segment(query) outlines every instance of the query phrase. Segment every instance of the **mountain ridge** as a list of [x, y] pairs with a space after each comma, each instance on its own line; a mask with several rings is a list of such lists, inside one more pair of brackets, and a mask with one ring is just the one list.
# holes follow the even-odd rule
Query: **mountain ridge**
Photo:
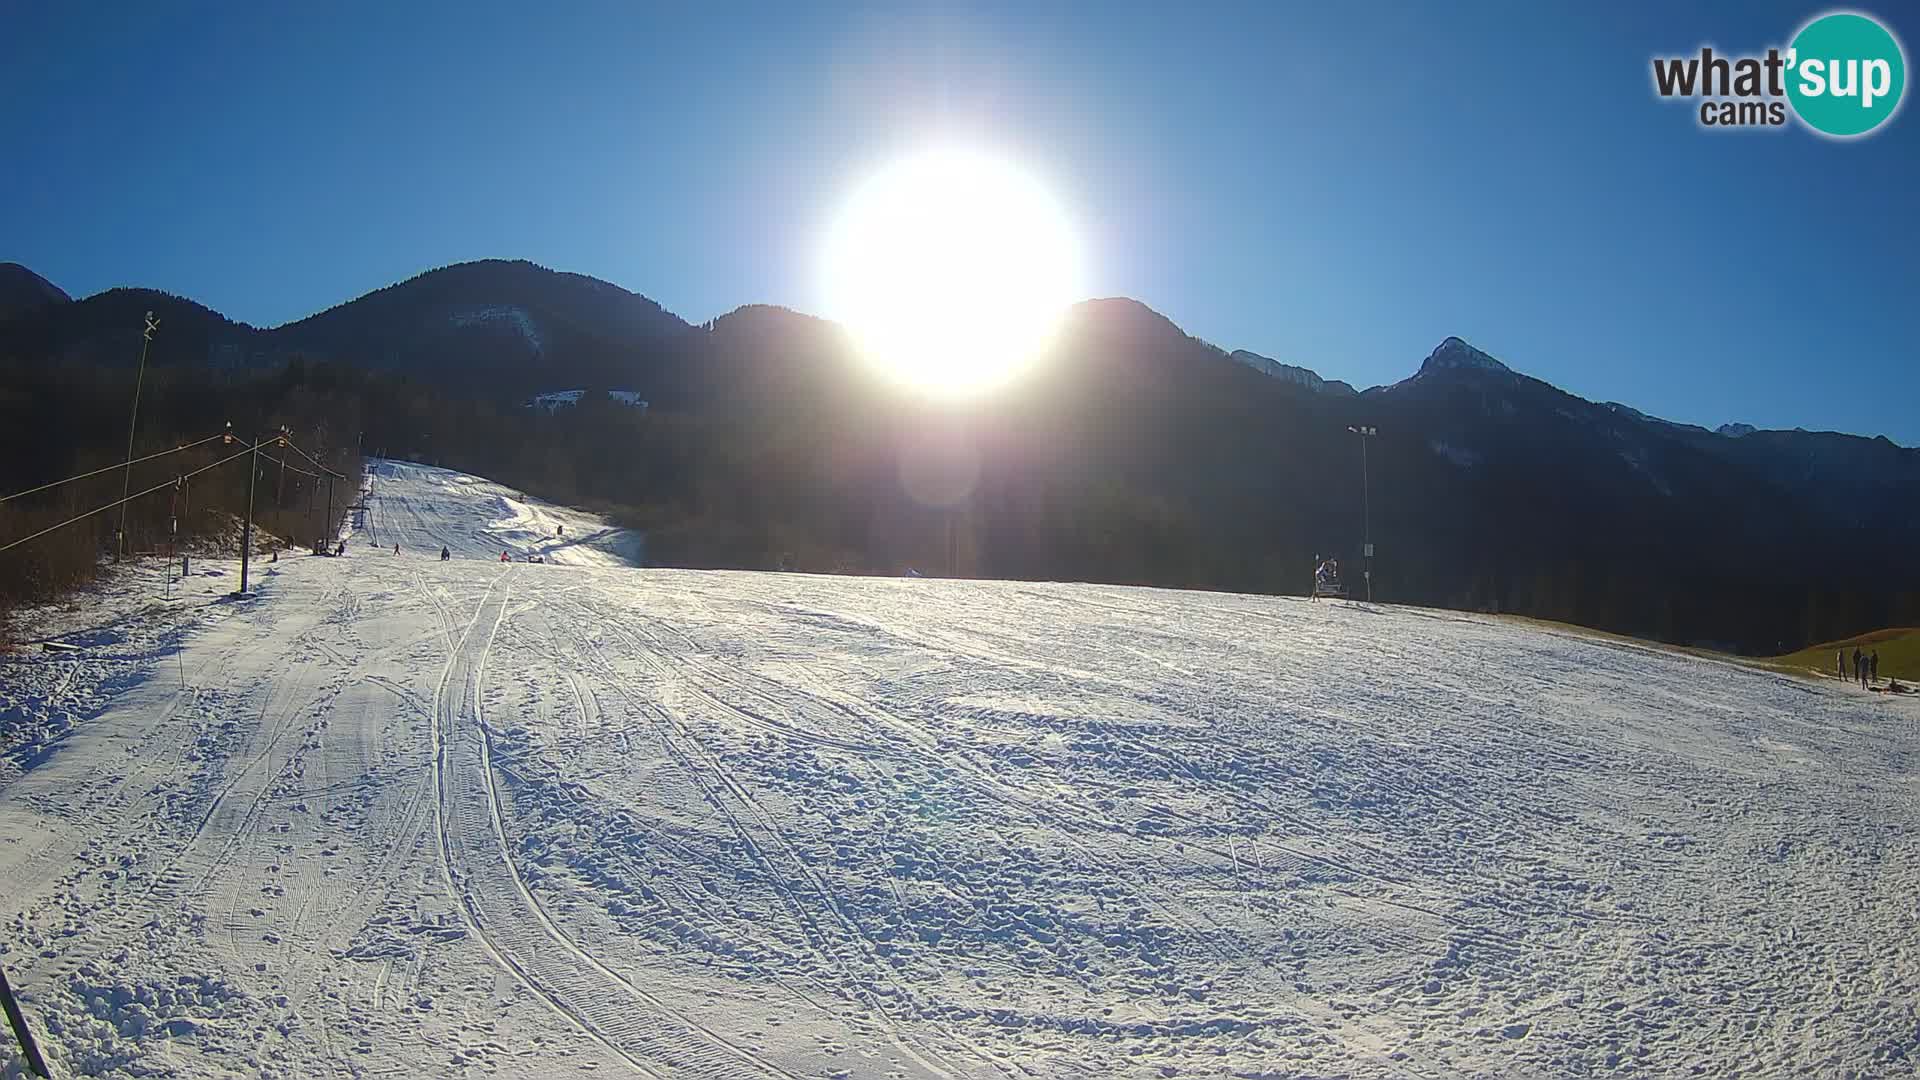
[[71, 302], [72, 298], [63, 290], [45, 278], [19, 263], [5, 262], [0, 264], [0, 322], [16, 314], [34, 311], [47, 306]]
[[[553, 269], [529, 260], [489, 258], [437, 266], [288, 322], [263, 328], [233, 319], [192, 299], [158, 289], [119, 286], [75, 300], [20, 263], [0, 263], [0, 343], [10, 322], [52, 317], [44, 309], [61, 303], [84, 306], [112, 298], [114, 313], [131, 326], [134, 315], [118, 315], [144, 302], [173, 311], [177, 324], [183, 311], [198, 332], [192, 343], [208, 342], [210, 362], [232, 367], [271, 366], [324, 350], [352, 352], [365, 364], [370, 353], [392, 352], [386, 342], [342, 327], [344, 313], [387, 307], [430, 288], [437, 296], [435, 312], [456, 327], [520, 339], [526, 361], [547, 352], [540, 316], [553, 321], [558, 333], [596, 351], [649, 345], [717, 326], [734, 317], [808, 320], [845, 337], [845, 329], [831, 320], [779, 304], [749, 303], [695, 325], [643, 294], [589, 275]], [[1129, 297], [1104, 297], [1075, 302], [1065, 322], [1068, 326], [1097, 319], [1119, 321], [1125, 332], [1168, 341], [1184, 340], [1267, 376], [1338, 400], [1384, 391], [1438, 371], [1473, 371], [1535, 380], [1455, 335], [1447, 335], [1405, 380], [1359, 389], [1307, 366], [1285, 363], [1247, 349], [1227, 350], [1191, 335], [1148, 303]], [[487, 291], [510, 287], [488, 281], [512, 274], [539, 280], [567, 298], [537, 305], [486, 301]], [[1618, 402], [1601, 402], [1646, 422], [1681, 427], [1729, 438], [1779, 430], [1732, 422], [1709, 428], [1667, 420]], [[48, 304], [8, 310], [10, 279], [37, 282], [58, 297]], [[609, 327], [583, 327], [583, 299], [589, 294], [620, 312]], [[67, 334], [30, 334], [30, 340], [44, 347], [72, 347]], [[132, 328], [100, 329], [107, 341], [123, 346], [138, 335]], [[111, 347], [81, 348], [92, 360], [111, 363]], [[444, 300], [445, 291], [455, 286], [472, 290], [463, 304]], [[155, 353], [167, 354], [163, 333], [156, 341]], [[1866, 440], [1886, 436], [1837, 432]], [[192, 362], [188, 356], [171, 356], [172, 362]]]

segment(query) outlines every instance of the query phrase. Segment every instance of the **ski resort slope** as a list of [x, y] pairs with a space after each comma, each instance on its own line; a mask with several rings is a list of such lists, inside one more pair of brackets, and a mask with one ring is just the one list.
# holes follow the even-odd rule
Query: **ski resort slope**
[[[29, 743], [0, 739], [0, 958], [63, 1075], [772, 1078], [1902, 1076], [1920, 1053], [1920, 948], [1913, 883], [1920, 880], [1920, 746], [1912, 702], [1629, 645], [1436, 611], [1101, 586], [819, 577], [451, 560], [403, 542], [261, 564], [258, 596], [235, 601], [198, 576], [161, 608], [103, 598], [93, 617], [67, 617], [79, 652], [0, 657], [0, 726], [64, 716]], [[404, 470], [372, 504], [411, 507], [418, 536], [452, 536], [495, 512], [497, 488], [417, 473], [437, 494], [400, 501]]]
[[596, 515], [551, 504], [502, 485], [454, 470], [389, 459], [370, 459], [362, 492], [362, 509], [353, 513], [351, 543], [357, 546], [401, 547], [402, 553], [435, 554], [445, 545], [453, 557], [496, 559], [505, 550], [518, 562], [532, 555], [550, 563], [579, 566], [638, 566], [643, 548], [641, 535], [612, 525]]

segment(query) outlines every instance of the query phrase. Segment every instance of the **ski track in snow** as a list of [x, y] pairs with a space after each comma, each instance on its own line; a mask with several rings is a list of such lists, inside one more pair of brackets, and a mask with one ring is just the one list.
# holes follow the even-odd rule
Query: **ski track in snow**
[[[347, 556], [258, 563], [259, 596], [232, 600], [233, 563], [208, 559], [162, 603], [151, 566], [40, 624], [80, 651], [0, 656], [0, 956], [64, 1074], [294, 1077], [408, 1075], [886, 1078], [1236, 1076], [1903, 1075], [1919, 1054], [1920, 704], [1627, 644], [1455, 613], [1132, 588], [633, 569], [638, 538], [474, 477], [378, 461]], [[553, 565], [498, 564], [499, 549], [549, 543]]]

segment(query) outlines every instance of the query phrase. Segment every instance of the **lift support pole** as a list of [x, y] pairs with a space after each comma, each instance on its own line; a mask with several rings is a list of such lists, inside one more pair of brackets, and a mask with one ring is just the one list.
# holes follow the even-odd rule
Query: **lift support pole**
[[242, 541], [240, 579], [238, 593], [243, 596], [247, 591], [252, 540], [255, 485], [258, 473], [257, 459], [260, 441], [257, 435], [252, 444], [252, 451], [249, 456], [249, 485], [247, 511], [243, 532]]
[[51, 1074], [25, 1020], [24, 1015], [5, 976], [4, 971], [0, 971], [0, 1006], [4, 1006], [4, 1012], [24, 1055], [28, 1068], [36, 1077], [49, 1078]]

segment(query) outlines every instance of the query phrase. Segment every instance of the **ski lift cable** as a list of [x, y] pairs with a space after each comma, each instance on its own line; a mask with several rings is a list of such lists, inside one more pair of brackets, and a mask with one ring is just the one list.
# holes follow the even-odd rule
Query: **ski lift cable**
[[284, 441], [284, 445], [291, 449], [330, 477], [343, 480], [347, 478], [344, 474], [336, 472], [295, 444], [289, 435]]
[[320, 478], [319, 474], [288, 464], [286, 464], [284, 456], [280, 459], [266, 458], [267, 462], [281, 467], [294, 473], [316, 479]]
[[222, 438], [227, 434], [223, 432], [194, 442], [185, 444], [126, 461], [120, 461], [93, 471], [55, 481], [9, 495], [0, 498], [1, 503], [50, 489], [68, 483], [88, 478], [171, 454], [194, 448]]
[[255, 447], [249, 447], [221, 460], [156, 485], [143, 491], [83, 513], [35, 533], [0, 546], [1, 553], [92, 516], [115, 508], [131, 501], [176, 485], [194, 476], [253, 452]]

